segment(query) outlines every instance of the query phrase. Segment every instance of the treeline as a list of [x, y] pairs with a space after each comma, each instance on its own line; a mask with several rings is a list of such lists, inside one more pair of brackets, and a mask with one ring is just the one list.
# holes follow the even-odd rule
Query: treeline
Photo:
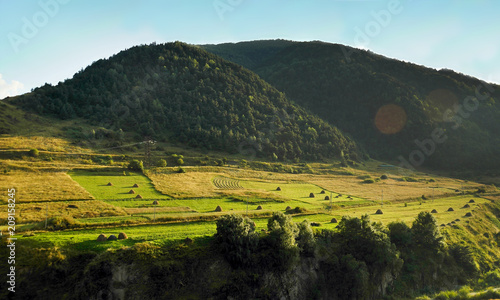
[[98, 61], [76, 74], [73, 78], [54, 86], [48, 84], [10, 101], [38, 113], [53, 115], [63, 119], [81, 118], [88, 119], [94, 124], [117, 132], [121, 129], [126, 132], [132, 132], [162, 140], [173, 140], [189, 146], [271, 158], [274, 154], [281, 160], [317, 159], [330, 158], [358, 159], [358, 151], [354, 142], [345, 136], [336, 128], [291, 103], [284, 95], [253, 73], [236, 64], [228, 62], [199, 48], [177, 42], [168, 44], [137, 46], [119, 53], [108, 59]]
[[[383, 296], [399, 298], [404, 297], [411, 297], [418, 293], [428, 292], [456, 284], [463, 285], [470, 279], [478, 276], [479, 270], [473, 254], [468, 246], [453, 244], [447, 245], [444, 240], [434, 217], [429, 212], [421, 212], [413, 222], [411, 228], [403, 222], [393, 222], [386, 227], [379, 223], [371, 222], [367, 214], [361, 218], [343, 217], [335, 231], [327, 230], [312, 230], [311, 225], [307, 220], [300, 223], [293, 222], [290, 216], [282, 213], [276, 213], [268, 220], [267, 233], [257, 232], [253, 221], [238, 215], [225, 215], [217, 221], [216, 245], [233, 268], [245, 270], [244, 274], [250, 277], [269, 272], [277, 272], [284, 275], [288, 270], [300, 268], [300, 262], [306, 261], [318, 271], [313, 277], [305, 271], [300, 277], [300, 282], [309, 284], [308, 297], [316, 297], [320, 299], [378, 299]], [[255, 289], [262, 287], [262, 282], [255, 282]], [[279, 298], [279, 292], [265, 296]]]
[[[335, 44], [312, 42], [293, 43], [277, 40], [207, 46], [206, 49], [251, 69], [294, 101], [350, 135], [374, 157], [395, 160], [401, 155], [408, 160], [412, 151], [422, 149], [414, 142], [429, 139], [436, 128], [443, 129], [447, 137], [446, 142], [437, 145], [429, 156], [426, 152], [422, 164], [433, 167], [447, 169], [491, 169], [499, 166], [500, 139], [496, 133], [500, 130], [500, 90], [498, 85], [488, 86], [477, 79], [447, 70], [440, 71], [383, 57], [370, 52]], [[401, 129], [389, 134], [383, 133], [377, 125], [376, 116], [379, 109], [388, 104], [397, 105], [405, 111], [406, 121]], [[266, 59], [258, 61], [254, 59], [259, 51]], [[390, 127], [390, 119], [397, 117], [393, 114], [385, 117]], [[274, 52], [268, 49], [281, 49]]]

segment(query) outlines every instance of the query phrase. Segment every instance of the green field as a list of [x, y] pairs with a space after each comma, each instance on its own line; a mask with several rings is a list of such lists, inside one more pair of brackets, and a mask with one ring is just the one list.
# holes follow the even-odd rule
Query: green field
[[[79, 184], [97, 199], [102, 200], [127, 199], [135, 199], [136, 195], [141, 195], [145, 199], [168, 199], [169, 197], [158, 192], [147, 177], [141, 174], [127, 171], [123, 171], [123, 173], [115, 172], [102, 172], [80, 171], [72, 171], [67, 173]], [[135, 194], [129, 194], [129, 190], [134, 190]], [[112, 184], [112, 186], [107, 186], [108, 182]], [[140, 187], [133, 187], [135, 183]]]

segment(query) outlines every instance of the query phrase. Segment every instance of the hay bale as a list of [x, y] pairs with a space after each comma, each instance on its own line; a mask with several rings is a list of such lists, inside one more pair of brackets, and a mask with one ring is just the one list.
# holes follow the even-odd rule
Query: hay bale
[[321, 194], [325, 194], [325, 191], [323, 190], [319, 193]]
[[434, 209], [430, 212], [433, 213], [437, 213], [437, 211], [438, 210]]
[[443, 227], [447, 226], [444, 224], [439, 225], [442, 227]]
[[469, 203], [475, 203], [475, 200], [471, 199], [470, 198]]
[[97, 241], [101, 241], [99, 242], [103, 241], [106, 241], [107, 239], [106, 235], [102, 234], [100, 234], [97, 239]]
[[324, 200], [330, 200], [330, 197], [329, 196], [325, 196]]
[[136, 188], [140, 186], [138, 184], [134, 184], [134, 185], [132, 186]]
[[120, 232], [118, 236], [118, 238], [119, 240], [128, 239], [128, 235], [127, 237], [126, 233], [122, 232]]
[[138, 199], [142, 199], [143, 197], [139, 194], [134, 198]]
[[255, 209], [260, 210], [262, 210], [262, 206], [260, 205]]
[[336, 218], [332, 218], [331, 221], [331, 223], [338, 223], [338, 220]]
[[382, 210], [380, 209], [378, 209], [375, 214], [383, 214]]
[[66, 207], [69, 208], [75, 209], [79, 207], [76, 205], [70, 204]]
[[451, 212], [455, 210], [454, 209], [450, 207], [447, 211]]
[[110, 181], [109, 183], [108, 181], [107, 186], [113, 186], [113, 185]]
[[132, 189], [127, 193], [131, 194], [135, 194], [135, 191]]
[[341, 195], [336, 195], [335, 198], [339, 198], [340, 196]]
[[350, 195], [346, 198], [351, 199], [352, 199], [352, 197]]
[[281, 189], [282, 188], [278, 187], [277, 186], [276, 191], [281, 191]]
[[289, 206], [287, 206], [285, 210], [287, 211], [292, 209], [291, 208], [290, 206]]
[[470, 208], [470, 205], [468, 204], [466, 204], [462, 207], [465, 208]]
[[461, 219], [456, 219], [455, 222], [459, 222], [460, 220]]
[[188, 237], [184, 239], [184, 243], [187, 244], [192, 244], [193, 243], [193, 239], [192, 239]]
[[314, 193], [310, 193], [309, 196], [310, 198], [314, 198], [315, 197]]
[[471, 212], [467, 212], [465, 216], [466, 217], [472, 217], [472, 213]]
[[107, 240], [110, 241], [118, 240], [116, 239], [118, 238], [114, 235], [110, 235]]
[[159, 205], [159, 202], [156, 200], [154, 200], [152, 204], [155, 205]]
[[217, 206], [215, 210], [217, 212], [222, 212], [222, 210], [221, 206]]

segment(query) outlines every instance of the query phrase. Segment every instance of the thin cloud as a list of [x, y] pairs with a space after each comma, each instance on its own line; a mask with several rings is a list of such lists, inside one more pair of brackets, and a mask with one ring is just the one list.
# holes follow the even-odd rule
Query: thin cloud
[[3, 99], [9, 96], [13, 96], [18, 95], [21, 93], [24, 86], [21, 82], [14, 80], [13, 80], [9, 83], [2, 78], [2, 74], [0, 74], [0, 99]]

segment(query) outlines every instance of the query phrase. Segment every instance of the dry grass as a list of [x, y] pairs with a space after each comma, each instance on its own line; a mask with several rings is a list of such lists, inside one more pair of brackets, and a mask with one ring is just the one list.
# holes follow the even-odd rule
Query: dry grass
[[38, 172], [16, 171], [11, 171], [6, 174], [0, 174], [0, 187], [3, 191], [9, 188], [16, 188], [16, 199], [17, 203], [23, 203], [37, 201], [51, 201], [74, 200], [82, 200], [93, 199], [92, 195], [85, 190], [68, 175], [64, 172]]
[[1, 150], [28, 150], [34, 148], [45, 151], [56, 152], [81, 153], [90, 151], [85, 149], [71, 145], [69, 141], [64, 139], [52, 137], [38, 136], [1, 136], [0, 139]]
[[412, 174], [418, 182], [411, 182], [401, 181], [401, 177], [390, 175], [388, 179], [379, 181], [371, 184], [362, 183], [362, 179], [357, 177], [361, 175], [369, 175], [373, 178], [379, 178], [385, 171], [368, 169], [364, 170], [348, 169], [354, 176], [337, 175], [292, 174], [268, 172], [227, 167], [185, 167], [186, 173], [158, 174], [148, 174], [157, 189], [162, 192], [176, 198], [199, 197], [217, 197], [223, 195], [258, 195], [265, 198], [273, 197], [268, 193], [262, 193], [258, 191], [246, 190], [221, 190], [214, 186], [212, 179], [218, 175], [241, 180], [255, 180], [277, 184], [307, 182], [333, 192], [351, 195], [369, 200], [381, 200], [383, 190], [383, 198], [390, 201], [416, 198], [424, 195], [428, 198], [440, 197], [457, 194], [454, 190], [474, 190], [481, 185], [477, 183], [443, 177], [435, 177], [433, 182], [428, 181], [431, 177], [424, 174]]
[[[63, 216], [70, 216], [74, 218], [87, 218], [113, 216], [122, 216], [127, 214], [122, 208], [118, 208], [112, 205], [96, 200], [91, 200], [89, 201], [78, 201], [62, 202], [64, 201], [41, 203], [28, 203], [16, 204], [16, 217], [18, 218], [17, 223], [29, 223], [45, 220], [48, 206], [48, 217]], [[6, 220], [7, 214], [7, 205], [0, 205], [0, 220]], [[67, 206], [74, 205], [75, 207], [71, 208]]]
[[129, 214], [137, 214], [150, 213], [154, 213], [156, 210], [156, 213], [175, 212], [196, 212], [188, 207], [156, 207], [156, 209], [153, 207], [141, 207], [139, 208], [123, 208], [123, 210]]

